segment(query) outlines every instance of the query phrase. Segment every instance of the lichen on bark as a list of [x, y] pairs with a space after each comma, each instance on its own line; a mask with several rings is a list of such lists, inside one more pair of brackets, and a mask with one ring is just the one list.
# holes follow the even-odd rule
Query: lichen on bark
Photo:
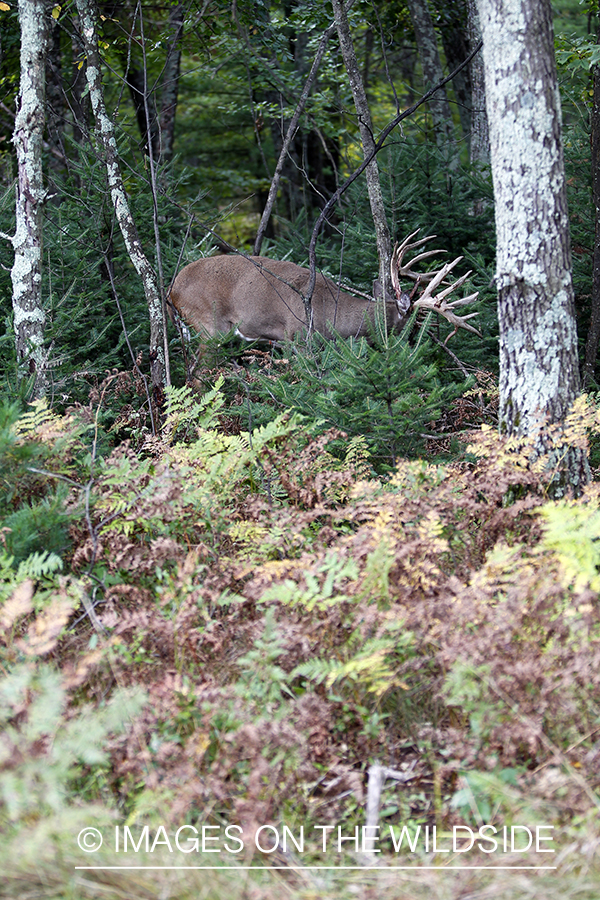
[[14, 261], [11, 271], [16, 356], [20, 377], [34, 377], [33, 395], [39, 397], [46, 393], [46, 353], [44, 347], [45, 314], [42, 297], [41, 257], [42, 233], [41, 211], [45, 195], [42, 170], [42, 141], [45, 122], [45, 62], [47, 49], [50, 7], [47, 0], [19, 0], [19, 21], [21, 32], [20, 63], [21, 67], [18, 106], [13, 135], [18, 167], [15, 216], [15, 233], [10, 239], [14, 249]]
[[[480, 21], [482, 26], [486, 93], [497, 234], [497, 264], [498, 308], [500, 339], [500, 426], [506, 434], [528, 435], [540, 432], [539, 451], [544, 452], [543, 425], [562, 421], [580, 391], [577, 340], [571, 271], [570, 242], [561, 130], [561, 115], [549, 0], [478, 0]], [[580, 479], [581, 465], [574, 458], [571, 462]]]
[[108, 185], [115, 214], [128, 254], [142, 282], [149, 313], [150, 331], [150, 364], [154, 398], [157, 404], [162, 404], [166, 368], [165, 357], [162, 301], [153, 269], [143, 250], [129, 205], [121, 173], [113, 124], [106, 110], [101, 78], [101, 65], [95, 25], [96, 11], [94, 0], [76, 0], [77, 7], [87, 60], [86, 75], [92, 107], [97, 126], [96, 137], [106, 166]]

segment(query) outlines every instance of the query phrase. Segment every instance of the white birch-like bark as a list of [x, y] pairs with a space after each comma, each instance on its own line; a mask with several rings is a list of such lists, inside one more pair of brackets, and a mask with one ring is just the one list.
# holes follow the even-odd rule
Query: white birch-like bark
[[[592, 202], [593, 206], [595, 231], [592, 270], [592, 288], [590, 320], [586, 341], [585, 360], [583, 372], [585, 389], [591, 388], [595, 379], [595, 370], [600, 340], [600, 65], [596, 64], [593, 68], [593, 96], [591, 112], [590, 133], [590, 140], [592, 180]], [[596, 19], [596, 41], [600, 45], [600, 11]]]
[[108, 184], [115, 213], [128, 254], [142, 282], [148, 307], [150, 326], [150, 354], [151, 376], [155, 401], [160, 405], [165, 381], [165, 361], [162, 305], [154, 271], [143, 250], [129, 204], [121, 174], [113, 123], [106, 111], [101, 76], [101, 62], [98, 46], [96, 28], [96, 12], [94, 0], [76, 0], [76, 4], [87, 61], [86, 74], [92, 108], [96, 123], [95, 136], [106, 165]]
[[[332, 0], [335, 22], [345, 67], [347, 72], [353, 96], [365, 158], [375, 150], [375, 141], [367, 97], [351, 37], [347, 15], [343, 0]], [[381, 188], [378, 165], [375, 156], [365, 171], [369, 199], [374, 223], [379, 261], [379, 275], [382, 288], [382, 296], [385, 301], [390, 291], [391, 240]]]
[[480, 21], [483, 35], [485, 78], [497, 235], [497, 277], [500, 336], [500, 426], [504, 433], [522, 435], [539, 433], [543, 450], [543, 423], [561, 422], [580, 389], [571, 266], [569, 227], [561, 132], [561, 116], [553, 38], [550, 0], [478, 0]]
[[17, 159], [18, 177], [16, 192], [16, 223], [14, 236], [10, 237], [15, 253], [11, 276], [13, 288], [12, 299], [17, 360], [20, 374], [24, 376], [35, 375], [34, 396], [45, 395], [47, 356], [43, 346], [45, 319], [41, 289], [42, 207], [45, 195], [42, 172], [42, 144], [45, 119], [45, 59], [47, 50], [50, 6], [47, 0], [19, 0], [19, 19], [21, 34], [19, 101], [13, 136]]

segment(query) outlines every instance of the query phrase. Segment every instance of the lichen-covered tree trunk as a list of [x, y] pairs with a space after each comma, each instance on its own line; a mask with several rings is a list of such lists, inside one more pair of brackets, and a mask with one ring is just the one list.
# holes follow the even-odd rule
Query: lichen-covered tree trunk
[[[350, 32], [346, 11], [342, 0], [333, 0], [334, 17], [345, 67], [348, 75], [358, 119], [359, 128], [365, 157], [375, 151], [375, 141], [368, 102]], [[390, 282], [391, 240], [380, 183], [379, 168], [374, 157], [365, 170], [369, 199], [374, 223], [379, 260], [379, 273], [384, 299], [391, 291]]]
[[[497, 277], [500, 338], [500, 427], [506, 433], [519, 435], [540, 434], [540, 453], [543, 449], [543, 423], [561, 422], [580, 389], [571, 268], [569, 227], [561, 134], [561, 114], [554, 51], [550, 0], [478, 0], [484, 47], [485, 78], [497, 233]], [[571, 480], [581, 477], [583, 469], [575, 459], [569, 473]]]
[[[428, 90], [444, 79], [444, 75], [440, 60], [433, 22], [426, 0], [408, 0], [408, 4], [410, 15], [423, 72], [424, 90]], [[454, 144], [454, 130], [451, 112], [445, 89], [441, 88], [429, 99], [428, 104], [432, 119], [436, 142], [440, 150], [446, 150]]]
[[90, 98], [96, 124], [96, 139], [106, 165], [109, 190], [118, 223], [130, 258], [142, 282], [148, 307], [150, 326], [150, 364], [154, 400], [159, 406], [162, 402], [165, 379], [164, 329], [161, 297], [158, 290], [155, 274], [143, 250], [129, 205], [122, 178], [113, 124], [106, 111], [101, 76], [101, 61], [98, 49], [96, 29], [96, 12], [94, 0], [76, 0], [77, 8], [87, 61], [86, 72]]
[[33, 394], [40, 397], [46, 393], [46, 355], [43, 344], [44, 338], [45, 314], [42, 301], [41, 282], [42, 205], [44, 198], [42, 170], [42, 143], [45, 119], [45, 61], [47, 49], [50, 8], [48, 0], [19, 0], [19, 18], [21, 35], [19, 99], [13, 137], [17, 156], [18, 176], [16, 192], [16, 223], [14, 236], [10, 237], [14, 250], [14, 262], [11, 272], [13, 291], [12, 298], [17, 359], [20, 375], [25, 377], [35, 375]]
[[[592, 200], [594, 211], [595, 233], [592, 274], [592, 290], [590, 323], [586, 341], [584, 372], [584, 384], [587, 389], [593, 384], [595, 377], [595, 370], [600, 338], [600, 65], [596, 64], [593, 69], [593, 98], [591, 116], [591, 150]], [[596, 19], [597, 37], [597, 43], [600, 43], [600, 11]]]

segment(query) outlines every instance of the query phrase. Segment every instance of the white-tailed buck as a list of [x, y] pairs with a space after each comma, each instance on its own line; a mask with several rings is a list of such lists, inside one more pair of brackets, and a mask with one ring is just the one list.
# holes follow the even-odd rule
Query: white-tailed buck
[[[356, 337], [368, 335], [375, 315], [376, 302], [343, 291], [330, 279], [318, 274], [310, 305], [304, 303], [309, 280], [309, 270], [290, 262], [261, 257], [246, 257], [239, 254], [203, 258], [186, 266], [176, 277], [169, 298], [184, 321], [199, 331], [214, 335], [236, 329], [239, 336], [249, 340], [281, 341], [311, 330], [326, 336]], [[442, 251], [433, 250], [420, 253], [403, 265], [404, 253], [422, 246], [430, 237], [410, 243], [416, 231], [394, 249], [391, 266], [393, 299], [387, 299], [385, 305], [388, 328], [399, 332], [414, 309], [422, 308], [437, 312], [455, 325], [479, 333], [465, 321], [475, 315], [457, 316], [454, 308], [473, 301], [478, 293], [448, 303], [446, 298], [464, 283], [470, 272], [449, 285], [444, 280], [462, 256], [432, 272], [419, 275], [411, 269], [415, 264]], [[411, 295], [402, 290], [400, 278], [408, 278], [416, 283]], [[378, 282], [374, 282], [374, 293], [378, 292]], [[445, 284], [435, 297], [434, 290]], [[419, 294], [420, 285], [426, 286]]]

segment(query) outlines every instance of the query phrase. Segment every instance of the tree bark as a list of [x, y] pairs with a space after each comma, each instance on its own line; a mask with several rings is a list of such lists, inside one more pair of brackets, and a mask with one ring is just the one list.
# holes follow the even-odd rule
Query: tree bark
[[[595, 232], [592, 277], [591, 317], [586, 342], [584, 368], [583, 375], [585, 389], [590, 388], [594, 381], [597, 356], [600, 339], [600, 65], [595, 65], [593, 71], [593, 96], [591, 118], [591, 153], [592, 199], [594, 210]], [[600, 11], [597, 20], [597, 43], [600, 43]]]
[[34, 396], [41, 397], [47, 392], [47, 356], [43, 346], [45, 319], [41, 289], [42, 204], [45, 196], [42, 172], [42, 146], [45, 118], [45, 64], [48, 41], [50, 6], [48, 0], [19, 0], [19, 18], [21, 34], [19, 101], [13, 136], [17, 157], [18, 179], [16, 190], [16, 221], [15, 234], [11, 239], [15, 255], [11, 274], [13, 289], [12, 299], [17, 360], [20, 378], [35, 375]]
[[[439, 56], [437, 42], [432, 19], [426, 0], [408, 0], [408, 5], [416, 42], [422, 66], [425, 91], [443, 80], [444, 76]], [[436, 143], [439, 149], [446, 152], [454, 144], [455, 136], [451, 112], [445, 89], [441, 88], [431, 97], [428, 104], [432, 119]]]
[[285, 135], [271, 183], [269, 191], [255, 240], [253, 251], [255, 256], [259, 255], [277, 194], [285, 161], [292, 141], [295, 135], [301, 115], [306, 104], [329, 40], [335, 29], [335, 24], [327, 28], [322, 37], [310, 71], [305, 83], [303, 90]]
[[[562, 422], [580, 389], [571, 266], [569, 227], [561, 134], [561, 115], [553, 39], [550, 0], [478, 0], [484, 43], [485, 77], [497, 235], [497, 274], [500, 339], [500, 428], [509, 435], [539, 435], [539, 452], [544, 453], [543, 427], [548, 422]], [[571, 481], [585, 476], [581, 461], [569, 460]]]
[[56, 20], [49, 16], [48, 48], [46, 58], [46, 103], [47, 137], [48, 145], [51, 152], [48, 161], [49, 175], [54, 183], [50, 189], [55, 198], [60, 202], [61, 182], [67, 169], [67, 160], [64, 143], [64, 134], [66, 118], [66, 101], [63, 77], [61, 42], [61, 31]]
[[[470, 161], [472, 165], [489, 165], [490, 159], [489, 134], [486, 103], [483, 54], [479, 53], [474, 56], [470, 63], [471, 105]], [[481, 41], [481, 31], [477, 4], [477, 0], [467, 0], [468, 20], [468, 40], [470, 53]]]
[[130, 258], [142, 282], [149, 311], [150, 331], [150, 362], [154, 401], [158, 406], [162, 404], [165, 379], [164, 333], [162, 304], [153, 269], [144, 253], [130, 209], [122, 178], [113, 124], [106, 111], [101, 78], [101, 63], [96, 34], [96, 13], [94, 0], [76, 0], [87, 60], [86, 73], [92, 107], [96, 123], [96, 138], [107, 169], [108, 185], [116, 217]]
[[375, 141], [369, 107], [350, 32], [346, 11], [342, 0], [333, 0], [334, 17], [345, 67], [348, 75], [357, 115], [364, 156], [374, 155], [365, 170], [368, 193], [375, 229], [379, 263], [379, 275], [382, 288], [382, 296], [384, 300], [391, 294], [390, 275], [391, 249], [391, 240], [381, 188], [378, 165], [375, 156]]
[[[467, 13], [466, 0], [452, 0], [451, 4], [446, 4], [445, 9], [444, 22], [440, 31], [447, 67], [451, 71], [455, 69], [465, 60], [469, 53], [467, 26]], [[460, 70], [452, 82], [455, 97], [462, 131], [465, 138], [469, 142], [471, 130], [471, 112], [472, 106], [470, 72], [470, 67]]]
[[158, 152], [156, 158], [159, 163], [169, 162], [172, 158], [173, 152], [176, 114], [180, 73], [181, 51], [181, 46], [184, 24], [184, 7], [183, 3], [177, 3], [170, 11], [169, 15], [168, 30], [167, 55], [161, 82], [161, 104]]

